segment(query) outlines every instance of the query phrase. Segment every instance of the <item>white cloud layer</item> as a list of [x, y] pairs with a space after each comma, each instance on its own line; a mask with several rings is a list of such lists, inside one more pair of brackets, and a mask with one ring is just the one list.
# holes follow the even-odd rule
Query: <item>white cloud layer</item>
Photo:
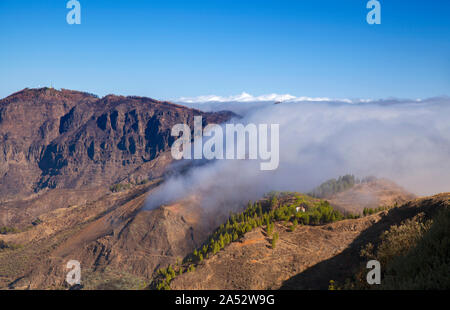
[[[166, 181], [156, 194], [149, 196], [146, 207], [153, 208], [168, 200], [175, 200], [194, 193], [208, 193], [201, 196], [203, 207], [232, 206], [250, 200], [258, 199], [266, 192], [273, 190], [287, 190], [307, 192], [327, 179], [350, 173], [360, 177], [370, 176], [383, 177], [391, 179], [415, 194], [426, 195], [450, 191], [450, 98], [443, 97], [423, 100], [403, 100], [393, 99], [357, 104], [329, 102], [291, 102], [279, 104], [268, 103], [255, 105], [239, 102], [230, 106], [250, 106], [238, 123], [269, 124], [280, 124], [280, 164], [278, 169], [273, 171], [259, 171], [259, 161], [245, 160], [219, 160], [208, 165], [194, 168], [182, 176], [176, 176]], [[222, 103], [220, 107], [229, 108], [230, 104]]]
[[[349, 99], [335, 99], [324, 97], [299, 97], [288, 94], [278, 94], [274, 93], [265, 95], [255, 96], [245, 92], [240, 93], [242, 94], [231, 96], [225, 96], [209, 95], [193, 97], [182, 97], [174, 101], [184, 103], [206, 103], [217, 102], [221, 103], [228, 102], [266, 102], [273, 101], [286, 102], [290, 102], [327, 101], [332, 101], [345, 102], [352, 103], [353, 101]], [[355, 100], [358, 102], [366, 100]]]

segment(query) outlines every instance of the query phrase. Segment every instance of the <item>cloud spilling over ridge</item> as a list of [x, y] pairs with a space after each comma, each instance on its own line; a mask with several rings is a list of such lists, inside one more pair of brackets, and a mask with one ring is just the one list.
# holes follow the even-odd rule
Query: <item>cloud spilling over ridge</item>
[[206, 209], [221, 206], [230, 207], [243, 202], [260, 198], [265, 193], [272, 190], [309, 191], [327, 179], [350, 173], [360, 177], [372, 175], [391, 179], [415, 194], [424, 195], [450, 191], [450, 99], [446, 97], [426, 100], [383, 100], [375, 102], [356, 104], [323, 101], [313, 102], [285, 102], [276, 105], [272, 103], [248, 109], [239, 123], [259, 123], [280, 124], [280, 160], [279, 169], [272, 171], [259, 171], [259, 161], [249, 160], [218, 160], [207, 165], [194, 168], [184, 176], [174, 177], [166, 182], [155, 195], [151, 195], [147, 203], [147, 208], [153, 208], [165, 203], [182, 198], [194, 193], [201, 197], [201, 203]]

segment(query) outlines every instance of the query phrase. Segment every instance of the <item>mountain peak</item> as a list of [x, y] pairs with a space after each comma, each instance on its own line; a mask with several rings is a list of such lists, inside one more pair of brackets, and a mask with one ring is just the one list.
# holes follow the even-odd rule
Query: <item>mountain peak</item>
[[66, 99], [76, 99], [85, 98], [98, 99], [97, 95], [86, 92], [77, 91], [75, 90], [61, 89], [59, 90], [54, 88], [48, 87], [41, 88], [25, 88], [6, 97], [0, 100], [0, 102], [5, 102], [24, 101], [40, 99], [38, 100]]

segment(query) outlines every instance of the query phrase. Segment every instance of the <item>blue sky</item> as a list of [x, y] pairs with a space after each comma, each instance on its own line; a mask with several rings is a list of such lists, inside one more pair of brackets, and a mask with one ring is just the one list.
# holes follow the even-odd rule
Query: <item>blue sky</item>
[[66, 0], [0, 0], [0, 98], [26, 87], [50, 86], [88, 91], [101, 95], [109, 94], [140, 95], [163, 99], [213, 94], [225, 96], [246, 92], [256, 95], [271, 93], [287, 93], [298, 96], [342, 98], [383, 98], [387, 97], [420, 98], [450, 94], [450, 0], [421, 1], [381, 0], [382, 25], [367, 25], [366, 20], [366, 0], [306, 0], [302, 1], [226, 0], [183, 1], [171, 0], [80, 0], [82, 25], [67, 25], [66, 20]]

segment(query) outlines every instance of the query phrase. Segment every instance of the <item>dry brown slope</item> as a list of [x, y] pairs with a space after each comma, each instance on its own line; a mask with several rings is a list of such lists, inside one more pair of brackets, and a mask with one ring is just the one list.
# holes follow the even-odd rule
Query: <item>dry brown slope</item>
[[227, 289], [231, 290], [240, 289], [260, 290], [269, 289], [279, 289], [286, 280], [295, 275], [320, 262], [339, 254], [351, 244], [361, 231], [380, 219], [380, 215], [374, 215], [357, 221], [349, 220], [322, 226], [301, 226], [291, 233], [284, 224], [277, 223], [274, 229], [280, 236], [275, 249], [271, 249], [271, 238], [267, 236], [263, 229], [258, 228], [246, 234], [242, 240], [231, 244], [211, 258], [206, 260], [198, 266], [195, 272], [182, 274], [171, 283], [171, 289]]
[[107, 195], [93, 203], [54, 210], [41, 216], [43, 223], [22, 233], [9, 235], [1, 235], [0, 240], [23, 245], [18, 250], [0, 251], [0, 288], [33, 289], [55, 289], [68, 288], [64, 282], [67, 271], [64, 265], [70, 260], [79, 260], [82, 268], [82, 283], [85, 289], [110, 288], [123, 288], [127, 289], [144, 287], [144, 283], [150, 281], [155, 269], [172, 264], [181, 259], [202, 243], [212, 229], [203, 218], [202, 211], [195, 199], [188, 198], [171, 205], [152, 210], [143, 210], [147, 197], [151, 194], [156, 183], [138, 187], [125, 192]]
[[289, 232], [284, 225], [278, 224], [274, 227], [280, 237], [275, 249], [270, 249], [270, 240], [262, 229], [258, 228], [245, 235], [241, 242], [236, 242], [231, 244], [214, 256], [200, 263], [194, 272], [184, 274], [175, 278], [171, 283], [171, 289], [327, 289], [330, 280], [343, 281], [352, 276], [361, 263], [359, 253], [361, 246], [378, 238], [380, 234], [391, 226], [415, 215], [420, 212], [430, 212], [445, 205], [450, 205], [450, 193], [414, 200], [400, 207], [355, 220], [346, 220], [322, 226], [305, 226], [297, 228], [294, 232]]
[[[3, 288], [18, 279], [23, 278], [22, 285], [11, 285], [17, 287], [28, 287], [33, 276], [42, 271], [42, 276], [49, 274], [43, 266], [54, 268], [57, 264], [51, 258], [62, 257], [64, 252], [79, 252], [83, 244], [100, 237], [109, 231], [106, 226], [94, 225], [105, 219], [113, 219], [113, 215], [118, 213], [121, 209], [130, 208], [129, 204], [143, 199], [149, 189], [155, 186], [157, 182], [139, 186], [128, 191], [114, 194], [107, 194], [97, 200], [56, 209], [41, 215], [42, 223], [23, 232], [9, 235], [0, 235], [0, 239], [12, 244], [20, 244], [20, 248], [13, 251], [9, 250], [0, 251], [0, 288]], [[112, 225], [115, 221], [111, 221], [108, 225]], [[84, 231], [96, 232], [88, 234]]]

